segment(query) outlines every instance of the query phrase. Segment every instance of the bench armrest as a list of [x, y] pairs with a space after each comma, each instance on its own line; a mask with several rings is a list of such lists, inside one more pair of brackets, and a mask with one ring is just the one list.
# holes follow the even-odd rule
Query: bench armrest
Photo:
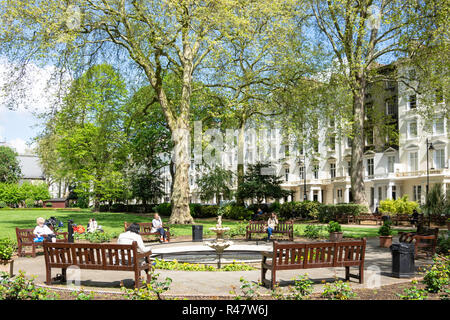
[[274, 257], [273, 256], [273, 252], [263, 251], [261, 252], [262, 256], [270, 258]]
[[141, 258], [150, 257], [152, 255], [152, 251], [151, 250], [147, 252], [139, 253], [137, 254], [137, 258]]

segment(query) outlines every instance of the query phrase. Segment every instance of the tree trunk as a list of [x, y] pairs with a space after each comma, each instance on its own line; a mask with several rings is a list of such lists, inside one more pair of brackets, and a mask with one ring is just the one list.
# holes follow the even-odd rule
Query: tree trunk
[[358, 204], [368, 205], [365, 192], [363, 159], [365, 142], [364, 139], [364, 106], [365, 84], [363, 80], [358, 83], [358, 89], [353, 90], [353, 113], [354, 117], [353, 130], [353, 138], [351, 164], [351, 184], [353, 196], [353, 201]]
[[174, 143], [174, 153], [175, 175], [172, 187], [172, 212], [169, 221], [170, 224], [189, 224], [194, 222], [194, 221], [190, 213], [189, 203], [190, 197], [189, 174], [190, 158], [189, 160], [190, 136], [189, 131], [186, 127], [183, 129], [176, 130], [172, 132], [172, 139]]
[[[240, 125], [238, 137], [238, 146], [237, 150], [238, 154], [237, 177], [237, 190], [239, 190], [239, 188], [244, 182], [244, 145], [245, 123], [245, 119], [240, 120]], [[238, 205], [243, 206], [244, 204], [244, 199], [237, 197], [236, 201]]]

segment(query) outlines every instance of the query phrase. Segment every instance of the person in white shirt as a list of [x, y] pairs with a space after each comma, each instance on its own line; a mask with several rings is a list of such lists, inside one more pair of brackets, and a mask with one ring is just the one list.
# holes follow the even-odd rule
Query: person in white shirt
[[36, 237], [43, 237], [43, 238], [53, 242], [56, 242], [56, 236], [54, 232], [46, 225], [43, 223], [45, 223], [45, 219], [41, 217], [40, 217], [36, 219], [36, 221], [37, 225], [34, 230], [33, 233]]
[[87, 227], [87, 231], [90, 232], [94, 232], [98, 230], [99, 228], [97, 222], [93, 217], [92, 219], [90, 219]]
[[152, 250], [151, 249], [150, 247], [145, 247], [143, 240], [139, 233], [140, 228], [138, 223], [132, 223], [127, 229], [127, 231], [119, 235], [117, 242], [119, 244], [132, 244], [134, 240], [135, 241], [137, 242], [138, 250], [140, 253], [144, 253]]
[[161, 218], [160, 217], [156, 212], [152, 221], [152, 228], [151, 233], [158, 232], [160, 233], [160, 242], [168, 242], [165, 230], [163, 227], [163, 223]]

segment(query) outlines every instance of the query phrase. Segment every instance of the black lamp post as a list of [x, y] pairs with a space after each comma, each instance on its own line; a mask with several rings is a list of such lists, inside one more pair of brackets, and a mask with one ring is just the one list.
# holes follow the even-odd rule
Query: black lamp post
[[306, 158], [305, 156], [303, 163], [300, 159], [299, 165], [300, 163], [300, 166], [303, 166], [303, 172], [304, 188], [304, 194], [303, 201], [306, 201], [307, 199], [306, 182]]
[[[426, 139], [427, 153], [427, 177], [426, 194], [426, 198], [428, 198], [429, 188], [429, 152], [433, 153], [434, 149], [432, 142], [429, 142], [428, 138]], [[431, 214], [432, 213], [428, 212], [428, 218], [429, 216], [428, 223], [429, 228], [431, 224]], [[426, 200], [427, 202], [427, 199]]]

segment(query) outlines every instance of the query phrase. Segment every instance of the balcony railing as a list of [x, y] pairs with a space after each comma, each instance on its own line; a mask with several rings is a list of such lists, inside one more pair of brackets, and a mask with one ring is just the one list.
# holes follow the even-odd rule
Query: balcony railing
[[[427, 170], [421, 170], [419, 171], [399, 172], [395, 173], [396, 177], [409, 177], [422, 176], [426, 176], [427, 174]], [[429, 175], [438, 175], [449, 174], [449, 170], [446, 168], [444, 169], [430, 169], [429, 171]]]

